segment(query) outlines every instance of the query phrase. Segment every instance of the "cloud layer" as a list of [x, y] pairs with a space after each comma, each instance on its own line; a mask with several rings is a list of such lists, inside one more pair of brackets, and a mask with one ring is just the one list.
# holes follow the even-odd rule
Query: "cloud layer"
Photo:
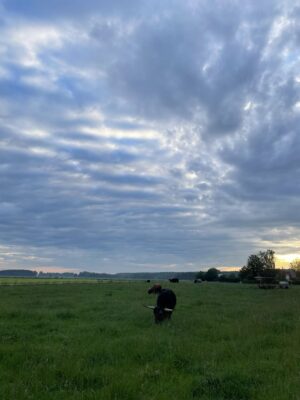
[[270, 247], [280, 254], [299, 253], [299, 201], [300, 51], [300, 9], [292, 2], [269, 1], [238, 3], [234, 1], [126, 1], [36, 1], [0, 0], [0, 267], [54, 267], [86, 269], [109, 272], [151, 270], [195, 270], [205, 266], [242, 265], [251, 252]]

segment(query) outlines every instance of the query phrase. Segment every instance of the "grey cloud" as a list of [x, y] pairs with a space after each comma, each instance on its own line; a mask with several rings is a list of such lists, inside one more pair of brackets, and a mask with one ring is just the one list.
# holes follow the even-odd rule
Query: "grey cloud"
[[106, 181], [112, 183], [129, 185], [140, 186], [155, 186], [164, 183], [166, 180], [161, 177], [133, 174], [110, 174], [102, 172], [90, 172], [94, 179]]
[[[13, 0], [2, 2], [4, 13], [1, 29], [5, 31], [5, 52], [0, 64], [1, 145], [0, 154], [0, 245], [22, 247], [22, 251], [50, 258], [55, 264], [80, 266], [85, 264], [94, 269], [130, 267], [138, 271], [139, 263], [160, 265], [218, 263], [243, 264], [250, 252], [272, 239], [277, 249], [286, 249], [273, 231], [293, 228], [293, 235], [283, 233], [282, 238], [294, 239], [299, 231], [299, 177], [298, 157], [299, 151], [299, 62], [296, 56], [299, 44], [299, 28], [292, 2], [283, 9], [281, 2], [268, 1], [225, 4], [221, 1], [184, 3], [177, 1], [131, 2], [29, 1], [24, 4]], [[35, 48], [37, 63], [28, 67], [21, 63], [20, 46], [9, 37], [15, 17], [25, 26], [47, 26], [59, 31], [61, 45], [54, 48], [49, 44]], [[1, 80], [1, 67], [11, 73]], [[289, 18], [290, 23], [280, 25], [280, 18]], [[147, 137], [146, 131], [154, 131], [158, 136]], [[110, 130], [111, 134], [101, 136], [101, 130]]]
[[120, 164], [125, 163], [132, 162], [137, 159], [136, 155], [129, 152], [117, 150], [115, 151], [107, 151], [95, 150], [79, 148], [70, 147], [72, 146], [64, 147], [60, 146], [60, 151], [64, 152], [67, 157], [71, 157], [74, 160], [80, 160], [90, 162], [97, 162], [115, 164]]
[[48, 0], [41, 2], [37, 0], [29, 0], [25, 3], [21, 3], [17, 0], [2, 0], [2, 3], [7, 11], [26, 16], [29, 18], [38, 18], [46, 20], [50, 18], [62, 19], [65, 18], [74, 18], [79, 19], [85, 16], [89, 16], [97, 13], [107, 15], [118, 13], [130, 14], [133, 10], [139, 9], [139, 2], [134, 0], [127, 1], [125, 6], [123, 2], [119, 0], [115, 0], [108, 2], [104, 0], [99, 1], [97, 0], [87, 0], [83, 2], [80, 0], [65, 0], [63, 3], [59, 0]]
[[[135, 107], [135, 112], [150, 118], [192, 118], [197, 116], [199, 106], [207, 116], [207, 130], [211, 134], [236, 130], [241, 124], [241, 110], [243, 101], [254, 82], [259, 66], [261, 54], [265, 45], [266, 35], [272, 23], [272, 12], [269, 8], [269, 14], [264, 16], [265, 26], [257, 36], [257, 40], [249, 45], [242, 33], [238, 35], [238, 30], [243, 28], [244, 16], [240, 8], [235, 7], [233, 14], [224, 11], [218, 2], [218, 7], [212, 12], [212, 7], [199, 8], [197, 14], [192, 16], [186, 9], [172, 12], [170, 17], [162, 17], [157, 21], [150, 20], [140, 25], [119, 51], [121, 55], [114, 63], [110, 75], [111, 79], [110, 84], [117, 94], [130, 99], [131, 105]], [[250, 24], [248, 36], [258, 30], [255, 24]]]

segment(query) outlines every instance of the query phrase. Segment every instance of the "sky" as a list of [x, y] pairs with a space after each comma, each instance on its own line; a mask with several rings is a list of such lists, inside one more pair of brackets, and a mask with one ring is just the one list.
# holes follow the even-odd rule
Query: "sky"
[[70, 271], [86, 270], [99, 272], [190, 271], [218, 267], [242, 267], [249, 255], [270, 248], [276, 251], [278, 267], [300, 256], [300, 3], [296, 1], [263, 0], [259, 1], [195, 0], [84, 0], [0, 0], [0, 269], [17, 268]]

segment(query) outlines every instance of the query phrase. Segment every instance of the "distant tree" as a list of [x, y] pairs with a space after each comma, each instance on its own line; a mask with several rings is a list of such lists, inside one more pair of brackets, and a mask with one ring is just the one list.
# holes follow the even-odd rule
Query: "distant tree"
[[231, 273], [224, 273], [220, 275], [218, 280], [221, 282], [228, 282], [233, 283], [240, 282], [240, 279], [238, 274], [233, 272]]
[[256, 276], [260, 275], [263, 270], [263, 264], [259, 256], [257, 255], [250, 255], [248, 258], [247, 265], [243, 267], [240, 271], [240, 276], [242, 280], [244, 279], [253, 280]]
[[205, 273], [204, 278], [206, 281], [216, 281], [218, 278], [218, 274], [219, 276], [220, 272], [218, 269], [214, 268], [211, 268]]
[[18, 270], [11, 269], [13, 270], [1, 270], [0, 272], [0, 276], [13, 277], [35, 277], [37, 276], [37, 272], [35, 271], [22, 269]]
[[197, 279], [205, 280], [205, 272], [203, 271], [199, 271], [197, 274], [196, 272], [195, 279]]
[[300, 259], [297, 259], [293, 260], [290, 264], [290, 268], [296, 271], [300, 271]]
[[266, 251], [262, 251], [257, 254], [251, 255], [248, 258], [247, 265], [243, 267], [240, 271], [240, 276], [242, 280], [246, 279], [249, 280], [253, 280], [257, 276], [263, 276], [264, 272], [270, 276], [270, 270], [275, 270], [275, 252], [269, 249]]
[[269, 269], [275, 269], [275, 251], [269, 249], [263, 252], [261, 250], [258, 255], [262, 262], [264, 266], [264, 268]]

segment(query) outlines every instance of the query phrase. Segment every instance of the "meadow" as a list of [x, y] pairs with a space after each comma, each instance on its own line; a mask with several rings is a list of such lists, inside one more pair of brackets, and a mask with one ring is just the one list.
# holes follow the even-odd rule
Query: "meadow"
[[142, 282], [81, 282], [66, 284], [41, 284], [30, 281], [16, 281], [0, 280], [0, 400], [61, 400], [65, 399], [80, 400], [100, 399], [111, 400], [185, 400], [189, 399], [236, 400], [271, 400], [300, 399], [300, 285], [287, 290], [261, 290], [253, 285], [210, 283], [194, 284], [190, 282], [181, 282], [172, 286], [176, 292], [178, 304], [171, 321], [160, 325], [154, 325], [152, 312], [142, 304], [155, 304], [155, 297], [147, 294], [148, 283]]

